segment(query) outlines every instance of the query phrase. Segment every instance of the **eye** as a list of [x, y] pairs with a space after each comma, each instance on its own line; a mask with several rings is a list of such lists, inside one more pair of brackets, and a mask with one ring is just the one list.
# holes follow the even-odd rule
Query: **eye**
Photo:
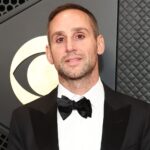
[[56, 43], [62, 43], [64, 41], [64, 37], [60, 37], [56, 38]]
[[86, 36], [82, 33], [78, 33], [75, 35], [75, 39], [84, 39], [85, 37]]

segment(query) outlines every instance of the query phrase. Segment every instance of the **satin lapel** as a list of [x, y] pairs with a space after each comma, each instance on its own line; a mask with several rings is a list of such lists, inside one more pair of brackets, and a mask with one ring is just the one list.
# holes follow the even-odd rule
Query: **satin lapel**
[[53, 92], [48, 96], [47, 96], [42, 99], [45, 107], [44, 109], [42, 105], [41, 108], [42, 108], [41, 110], [31, 109], [30, 112], [31, 119], [35, 136], [36, 141], [39, 148], [39, 150], [58, 150], [58, 141], [57, 124], [57, 110], [56, 103], [57, 91]]
[[120, 103], [120, 101], [116, 95], [115, 96], [114, 92], [108, 91], [109, 90], [105, 88], [105, 97], [104, 114], [103, 132], [102, 139], [102, 143], [101, 148], [102, 146], [102, 150], [120, 150], [124, 140], [126, 131], [128, 124], [130, 113], [130, 109], [131, 109], [130, 105], [125, 105]]

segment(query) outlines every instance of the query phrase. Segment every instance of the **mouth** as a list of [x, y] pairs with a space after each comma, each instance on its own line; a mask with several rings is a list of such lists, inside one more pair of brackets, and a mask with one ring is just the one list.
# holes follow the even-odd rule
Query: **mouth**
[[82, 58], [80, 57], [70, 57], [66, 59], [65, 58], [65, 62], [71, 66], [75, 66], [79, 64], [81, 62]]

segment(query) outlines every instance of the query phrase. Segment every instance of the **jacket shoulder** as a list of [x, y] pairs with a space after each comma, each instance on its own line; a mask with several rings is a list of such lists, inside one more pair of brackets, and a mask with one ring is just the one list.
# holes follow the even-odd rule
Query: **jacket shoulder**
[[150, 104], [147, 102], [143, 100], [135, 98], [130, 96], [114, 90], [110, 88], [110, 87], [105, 84], [104, 85], [105, 95], [106, 99], [109, 99], [109, 101], [114, 101], [112, 102], [119, 106], [130, 105], [137, 108], [142, 109], [150, 109]]
[[44, 96], [42, 96], [39, 98], [31, 102], [24, 105], [22, 105], [17, 108], [13, 111], [13, 114], [21, 114], [27, 112], [32, 109], [39, 111], [42, 111], [43, 112], [51, 107], [54, 107], [52, 106], [56, 103], [57, 93], [57, 88], [56, 88], [48, 94]]

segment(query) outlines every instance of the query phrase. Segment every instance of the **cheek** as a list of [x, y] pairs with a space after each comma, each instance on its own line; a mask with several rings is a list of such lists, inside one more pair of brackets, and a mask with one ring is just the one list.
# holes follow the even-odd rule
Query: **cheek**
[[60, 54], [55, 54], [54, 56], [53, 54], [53, 58], [54, 64], [55, 64], [59, 63], [61, 60]]
[[53, 59], [58, 61], [62, 56], [63, 58], [64, 52], [64, 48], [61, 46], [54, 46], [56, 45], [52, 46], [51, 50], [52, 48], [52, 53]]
[[93, 47], [89, 47], [88, 51], [86, 55], [89, 57], [90, 61], [95, 61], [97, 58], [97, 50], [96, 45], [91, 46]]
[[59, 65], [61, 63], [62, 59], [64, 56], [64, 54], [60, 51], [62, 50], [58, 51], [54, 51], [53, 54], [53, 61], [55, 65]]
[[92, 55], [90, 56], [97, 55], [97, 45], [95, 44], [89, 43], [87, 44], [86, 42], [84, 50], [85, 49], [87, 51], [87, 55]]

